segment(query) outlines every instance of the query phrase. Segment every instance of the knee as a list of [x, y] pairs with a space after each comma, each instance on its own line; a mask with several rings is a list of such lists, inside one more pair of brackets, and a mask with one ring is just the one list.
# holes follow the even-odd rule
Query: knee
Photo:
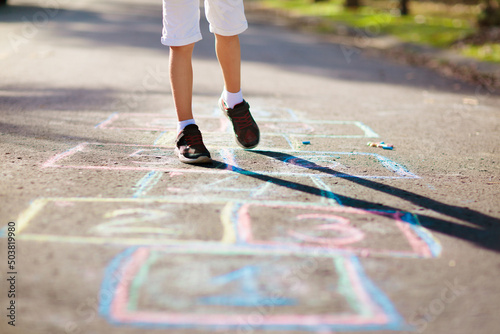
[[190, 54], [193, 50], [194, 46], [194, 42], [193, 44], [178, 46], [170, 46], [170, 48], [171, 52], [181, 54]]
[[231, 36], [220, 35], [215, 33], [215, 36], [218, 41], [238, 41], [239, 39], [239, 35], [229, 35]]

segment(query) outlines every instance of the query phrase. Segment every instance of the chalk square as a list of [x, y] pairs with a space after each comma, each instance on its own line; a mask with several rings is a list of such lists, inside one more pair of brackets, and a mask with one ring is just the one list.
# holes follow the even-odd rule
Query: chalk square
[[276, 151], [254, 150], [250, 151], [230, 148], [222, 148], [212, 152], [214, 164], [195, 167], [180, 163], [171, 146], [157, 145], [141, 145], [98, 143], [82, 143], [47, 160], [41, 167], [112, 170], [156, 171], [195, 173], [236, 173], [255, 177], [266, 176], [336, 177], [345, 178], [419, 178], [403, 166], [385, 157], [375, 153], [343, 152]]
[[[234, 237], [227, 238], [234, 235], [234, 227], [225, 220], [221, 219], [221, 214], [226, 204], [222, 202], [201, 201], [194, 204], [186, 203], [186, 199], [170, 200], [116, 198], [41, 198], [32, 202], [28, 208], [18, 216], [18, 232], [21, 239], [30, 240], [78, 243], [105, 244], [123, 244], [127, 245], [150, 244], [190, 245], [196, 248], [198, 244], [217, 245], [228, 242], [233, 242]], [[59, 222], [71, 221], [72, 225], [59, 224]]]
[[435, 257], [440, 254], [441, 248], [438, 241], [434, 239], [430, 233], [420, 225], [416, 217], [410, 213], [366, 210], [347, 207], [315, 206], [308, 206], [255, 203], [240, 204], [236, 216], [238, 242], [252, 246], [262, 247], [268, 251], [285, 252], [318, 256], [342, 253], [353, 253], [365, 256], [381, 256], [426, 258]]
[[407, 168], [388, 158], [375, 153], [353, 152], [337, 152], [325, 151], [257, 150], [248, 151], [240, 150], [223, 150], [221, 155], [226, 163], [230, 166], [232, 171], [248, 175], [259, 174], [273, 176], [286, 176], [352, 178], [379, 178], [383, 179], [404, 178], [420, 178], [415, 174], [410, 172]]
[[321, 205], [334, 205], [338, 204], [331, 191], [321, 188], [324, 184], [319, 183], [316, 179], [292, 176], [280, 176], [279, 181], [272, 177], [261, 176], [255, 177], [236, 173], [232, 174], [218, 173], [220, 174], [189, 173], [175, 172], [171, 173], [151, 172], [156, 174], [161, 173], [159, 179], [152, 177], [146, 179], [136, 191], [134, 196], [138, 198], [161, 198], [174, 196], [196, 198], [217, 198], [229, 202], [240, 201], [244, 202], [251, 201], [279, 202], [288, 203], [300, 202]]
[[114, 325], [131, 325], [154, 328], [190, 328], [212, 330], [271, 330], [363, 330], [402, 329], [406, 327], [404, 322], [385, 295], [367, 278], [357, 258], [352, 256], [339, 256], [327, 259], [306, 259], [289, 256], [274, 257], [249, 255], [241, 256], [223, 254], [185, 253], [166, 248], [139, 247], [126, 250], [112, 261], [103, 280], [101, 296], [111, 296], [100, 301], [99, 309], [101, 315]]

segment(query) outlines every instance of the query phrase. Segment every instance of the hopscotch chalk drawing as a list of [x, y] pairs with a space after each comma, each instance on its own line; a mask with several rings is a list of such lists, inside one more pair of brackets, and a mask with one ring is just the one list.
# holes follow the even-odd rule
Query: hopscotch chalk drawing
[[[260, 149], [248, 152], [235, 148], [231, 125], [218, 111], [201, 114], [206, 145], [213, 148], [214, 165], [205, 168], [182, 165], [172, 153], [172, 142], [175, 138], [174, 120], [166, 114], [114, 113], [94, 127], [107, 131], [118, 130], [160, 132], [150, 146], [119, 143], [82, 143], [52, 157], [40, 166], [48, 170], [73, 169], [83, 174], [86, 170], [99, 170], [107, 173], [130, 171], [141, 175], [130, 184], [129, 196], [122, 198], [83, 197], [37, 198], [18, 217], [19, 239], [47, 242], [130, 246], [111, 260], [105, 271], [100, 293], [99, 313], [113, 325], [167, 328], [240, 331], [267, 330], [331, 332], [335, 331], [404, 330], [408, 328], [390, 301], [367, 277], [357, 257], [414, 258], [432, 258], [440, 255], [441, 246], [412, 213], [398, 211], [368, 210], [344, 205], [343, 197], [333, 192], [338, 179], [357, 179], [410, 180], [420, 178], [401, 164], [379, 154], [359, 152], [306, 151], [301, 141], [313, 138], [318, 147], [337, 138], [379, 138], [378, 134], [361, 122], [301, 120], [293, 110], [285, 108], [255, 108], [255, 112], [263, 134]], [[51, 222], [62, 216], [69, 222], [80, 221], [70, 229], [58, 230]]]

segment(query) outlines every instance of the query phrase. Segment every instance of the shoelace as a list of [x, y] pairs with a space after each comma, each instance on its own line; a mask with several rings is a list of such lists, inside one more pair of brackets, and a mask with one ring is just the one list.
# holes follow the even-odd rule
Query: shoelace
[[203, 145], [202, 137], [201, 133], [188, 133], [190, 134], [186, 134], [185, 138], [188, 145], [190, 146]]
[[234, 116], [232, 117], [233, 121], [237, 123], [239, 127], [243, 129], [249, 127], [253, 125], [253, 124], [250, 113], [246, 113], [241, 116]]

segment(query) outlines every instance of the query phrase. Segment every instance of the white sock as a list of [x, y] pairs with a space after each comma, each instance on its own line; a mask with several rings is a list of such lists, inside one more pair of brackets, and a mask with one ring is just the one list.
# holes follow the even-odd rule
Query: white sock
[[180, 121], [178, 122], [177, 131], [178, 135], [186, 126], [193, 124], [196, 124], [194, 119], [187, 119], [189, 120]]
[[242, 91], [236, 92], [238, 93], [233, 93], [229, 92], [224, 88], [223, 92], [221, 97], [226, 104], [228, 108], [232, 109], [236, 105], [242, 102], [243, 102], [243, 98]]

